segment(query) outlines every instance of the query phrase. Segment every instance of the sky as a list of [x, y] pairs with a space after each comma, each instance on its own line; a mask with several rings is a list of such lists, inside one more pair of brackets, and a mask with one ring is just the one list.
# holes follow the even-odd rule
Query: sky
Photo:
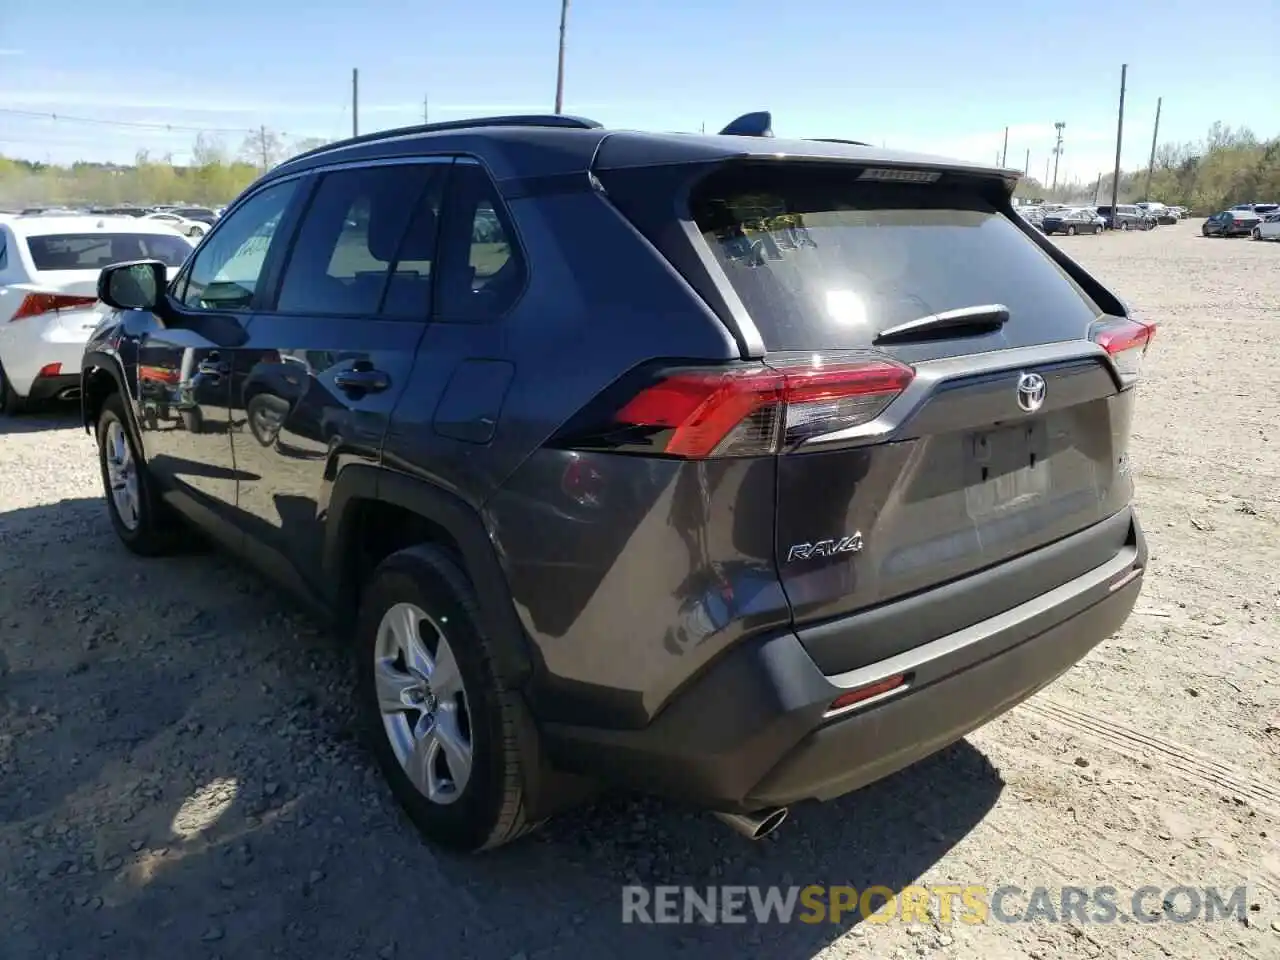
[[[745, 111], [770, 109], [777, 136], [846, 138], [981, 161], [1000, 161], [1008, 127], [1007, 165], [1044, 177], [1058, 122], [1066, 123], [1057, 179], [1089, 181], [1113, 166], [1121, 63], [1128, 63], [1122, 167], [1132, 170], [1147, 165], [1158, 97], [1163, 97], [1160, 142], [1198, 140], [1215, 120], [1271, 137], [1280, 134], [1280, 56], [1239, 37], [1280, 35], [1280, 4], [1273, 0], [1234, 0], [1228, 5], [1197, 0], [1088, 0], [1020, 5], [993, 0], [886, 2], [747, 0], [572, 0], [567, 31], [565, 110], [620, 128], [711, 132]], [[422, 121], [441, 120], [515, 112], [550, 112], [554, 101], [559, 0], [488, 0], [484, 3], [407, 3], [402, 0], [219, 0], [215, 3], [76, 0], [4, 0], [0, 5], [0, 154], [59, 163], [81, 160], [128, 162], [142, 149], [185, 163], [201, 130], [236, 153], [247, 131], [263, 126], [292, 138], [344, 136], [352, 131], [351, 70], [358, 67], [360, 132]]]

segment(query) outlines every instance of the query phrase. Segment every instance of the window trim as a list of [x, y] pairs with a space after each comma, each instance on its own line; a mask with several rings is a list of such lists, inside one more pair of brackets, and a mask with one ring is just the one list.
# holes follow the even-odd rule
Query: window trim
[[277, 245], [277, 238], [283, 234], [291, 241], [297, 225], [297, 211], [300, 204], [309, 199], [311, 188], [304, 184], [290, 196], [281, 215], [280, 223], [268, 247], [261, 272], [249, 305], [242, 308], [208, 308], [189, 305], [184, 299], [197, 256], [205, 246], [208, 239], [214, 237], [233, 215], [254, 198], [271, 188], [298, 178], [289, 177], [272, 180], [252, 187], [233, 202], [213, 226], [166, 289], [167, 305], [178, 313], [200, 315], [220, 314], [238, 316], [251, 315], [259, 310], [264, 280], [271, 281], [275, 279], [273, 273], [273, 251]]
[[[262, 302], [256, 305], [256, 312], [283, 319], [329, 319], [370, 320], [417, 323], [430, 322], [435, 316], [435, 284], [432, 282], [432, 295], [426, 316], [422, 318], [412, 318], [384, 316], [380, 312], [385, 301], [391, 274], [385, 277], [374, 313], [319, 314], [306, 311], [280, 311], [277, 307], [285, 273], [290, 262], [304, 222], [324, 177], [332, 174], [373, 167], [402, 166], [443, 166], [452, 168], [458, 158], [450, 153], [430, 156], [359, 161], [318, 167], [284, 177], [276, 182], [303, 177], [310, 178], [305, 201], [297, 210], [288, 244], [279, 257], [269, 284], [259, 287], [257, 292], [262, 294]], [[441, 207], [441, 222], [448, 199], [448, 181], [446, 178]], [[437, 225], [437, 237], [441, 235], [443, 221]], [[416, 198], [419, 203], [424, 198], [425, 193]], [[447, 179], [450, 174], [447, 169], [444, 175]]]

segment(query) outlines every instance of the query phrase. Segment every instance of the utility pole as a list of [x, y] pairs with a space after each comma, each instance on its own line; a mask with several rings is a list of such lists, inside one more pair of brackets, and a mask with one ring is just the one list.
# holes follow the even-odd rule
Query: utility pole
[[1046, 157], [1046, 170], [1044, 179], [1043, 184], [1047, 186], [1050, 181], [1050, 175], [1051, 157]]
[[1118, 191], [1120, 172], [1122, 144], [1124, 105], [1127, 75], [1127, 64], [1123, 64], [1122, 68], [1117, 127], [1117, 139], [1111, 200], [1112, 214], [1114, 218], [1118, 201]]
[[1153, 171], [1155, 154], [1157, 147], [1158, 135], [1162, 103], [1162, 96], [1157, 101], [1157, 110], [1153, 132], [1151, 150], [1144, 194], [1144, 201], [1151, 201], [1150, 193]]
[[564, 78], [565, 66], [565, 43], [566, 29], [570, 0], [561, 0], [561, 12], [559, 36], [558, 64], [554, 111], [557, 115], [562, 113], [563, 103]]
[[359, 136], [358, 107], [358, 68], [353, 68], [352, 73], [352, 137]]
[[1065, 122], [1056, 122], [1054, 125], [1057, 132], [1056, 141], [1053, 153], [1054, 157], [1053, 180], [1053, 185], [1052, 189], [1056, 190], [1058, 177], [1058, 170], [1060, 157], [1063, 150], [1063, 130], [1065, 127]]
[[1028, 147], [1026, 150], [1024, 164], [1024, 176], [1029, 176], [1029, 158], [1030, 152]]
[[1007, 155], [1009, 129], [1007, 125], [1004, 129], [1004, 136], [1002, 152], [1001, 153], [1000, 166], [1004, 168], [1006, 161]]
[[428, 97], [424, 94], [423, 107], [423, 123], [425, 124], [429, 123], [429, 106]]
[[265, 124], [260, 127], [260, 147], [263, 173], [267, 173], [268, 165], [267, 138]]
[[1098, 202], [1098, 197], [1103, 173], [1100, 172], [1096, 181], [1093, 202], [1096, 206]]

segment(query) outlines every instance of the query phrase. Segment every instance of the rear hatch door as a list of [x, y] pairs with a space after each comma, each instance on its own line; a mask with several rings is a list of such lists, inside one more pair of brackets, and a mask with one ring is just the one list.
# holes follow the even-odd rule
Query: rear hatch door
[[1130, 409], [1112, 364], [1089, 336], [1103, 312], [1076, 281], [1035, 242], [991, 193], [959, 179], [954, 182], [884, 182], [847, 166], [753, 163], [727, 166], [698, 183], [691, 198], [692, 219], [765, 343], [765, 362], [782, 370], [853, 365], [883, 357], [914, 368], [915, 378], [866, 423], [816, 414], [802, 442], [791, 443], [778, 457], [777, 567], [799, 628], [890, 605], [1095, 527], [1098, 535], [1080, 538], [1074, 553], [973, 603], [954, 603], [927, 616], [881, 617], [874, 631], [854, 644], [815, 642], [814, 656], [828, 672], [852, 668], [997, 613], [1103, 562], [1123, 545], [1128, 526], [1099, 523], [1125, 509], [1131, 491], [1123, 461]]

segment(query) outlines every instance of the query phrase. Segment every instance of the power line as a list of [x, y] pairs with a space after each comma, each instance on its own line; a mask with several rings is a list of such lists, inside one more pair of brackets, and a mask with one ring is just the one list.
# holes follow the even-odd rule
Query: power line
[[201, 127], [158, 122], [132, 121], [76, 116], [57, 113], [51, 113], [5, 108], [0, 108], [0, 113], [8, 115], [25, 117], [35, 119], [45, 119], [67, 123], [78, 123], [129, 128], [182, 132], [234, 133], [245, 134], [256, 132], [254, 128], [239, 128]]

